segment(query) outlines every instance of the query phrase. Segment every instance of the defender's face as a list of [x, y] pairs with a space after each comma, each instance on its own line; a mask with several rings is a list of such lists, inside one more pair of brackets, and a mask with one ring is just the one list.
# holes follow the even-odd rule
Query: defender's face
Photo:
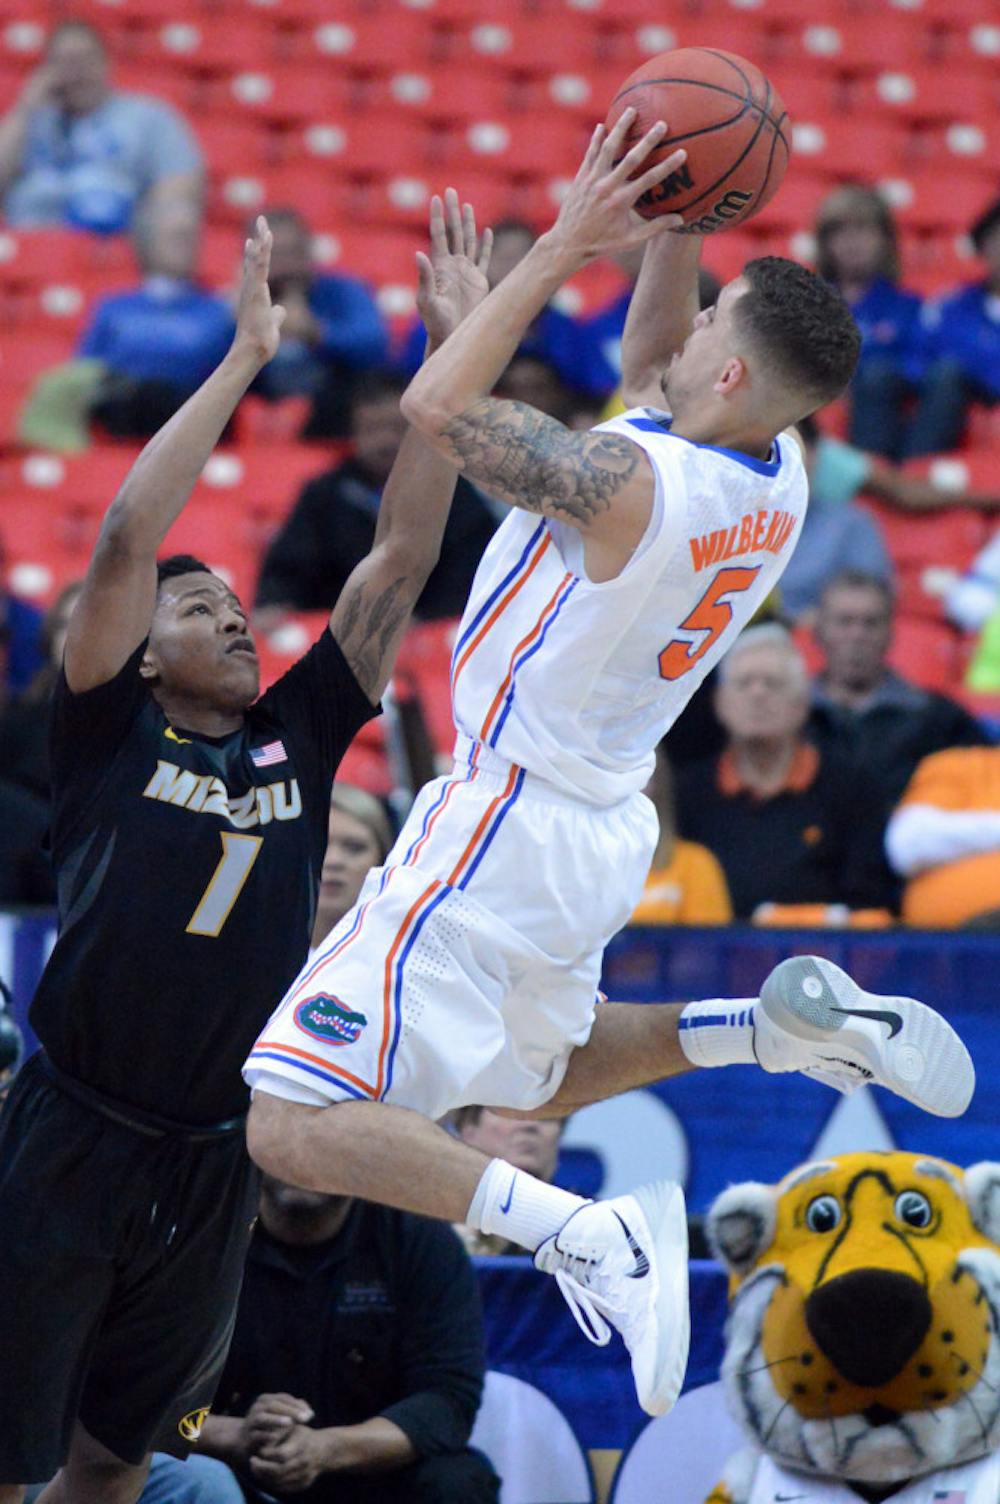
[[160, 588], [143, 665], [146, 678], [165, 690], [203, 702], [206, 706], [228, 713], [245, 710], [259, 694], [259, 662], [242, 604], [220, 577], [204, 572], [192, 572], [167, 580]]
[[375, 400], [359, 401], [353, 406], [351, 426], [355, 457], [378, 485], [385, 484], [406, 431], [406, 423], [401, 412], [398, 398], [392, 394]]
[[674, 354], [661, 381], [668, 410], [676, 417], [709, 396], [729, 360], [743, 357], [743, 341], [735, 325], [734, 311], [736, 305], [748, 288], [741, 276], [727, 285], [714, 305], [699, 312], [693, 322], [692, 329], [681, 350]]

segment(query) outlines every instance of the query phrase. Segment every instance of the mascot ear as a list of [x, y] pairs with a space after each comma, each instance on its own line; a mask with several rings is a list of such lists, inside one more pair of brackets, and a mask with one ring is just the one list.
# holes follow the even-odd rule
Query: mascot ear
[[964, 1189], [972, 1220], [977, 1229], [992, 1242], [1000, 1244], [1000, 1163], [986, 1161], [972, 1166], [965, 1171]]
[[773, 1240], [776, 1224], [777, 1193], [773, 1187], [758, 1182], [748, 1182], [727, 1188], [713, 1203], [706, 1220], [706, 1234], [715, 1257], [734, 1274], [743, 1275]]

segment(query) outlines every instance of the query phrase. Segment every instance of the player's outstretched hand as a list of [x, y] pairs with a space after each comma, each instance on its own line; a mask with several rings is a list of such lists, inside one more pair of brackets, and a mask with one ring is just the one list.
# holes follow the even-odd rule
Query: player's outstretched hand
[[417, 305], [433, 348], [439, 346], [490, 291], [487, 275], [493, 240], [492, 231], [488, 228], [478, 235], [474, 210], [469, 203], [461, 205], [456, 190], [448, 187], [443, 200], [435, 194], [430, 205], [430, 253], [417, 252], [418, 274]]
[[627, 250], [667, 230], [677, 229], [684, 223], [680, 215], [663, 215], [648, 221], [638, 214], [634, 206], [641, 196], [681, 167], [687, 155], [682, 147], [640, 175], [633, 177], [651, 152], [667, 133], [667, 124], [658, 121], [628, 152], [623, 145], [637, 115], [634, 109], [626, 109], [610, 131], [602, 124], [595, 129], [588, 150], [547, 237], [563, 248], [586, 260]]
[[268, 281], [272, 240], [272, 234], [265, 218], [258, 215], [252, 237], [245, 241], [242, 276], [237, 303], [237, 326], [233, 345], [250, 354], [261, 367], [274, 357], [280, 342], [280, 330], [285, 317], [285, 309], [279, 305], [272, 305]]

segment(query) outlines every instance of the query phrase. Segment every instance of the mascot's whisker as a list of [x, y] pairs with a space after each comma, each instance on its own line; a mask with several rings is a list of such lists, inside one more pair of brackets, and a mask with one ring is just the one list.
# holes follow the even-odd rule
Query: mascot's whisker
[[789, 1362], [793, 1362], [798, 1360], [799, 1354], [795, 1353], [787, 1356], [767, 1363], [761, 1364], [753, 1368], [741, 1368], [738, 1372], [739, 1377], [748, 1377], [774, 1368]]
[[964, 1365], [963, 1371], [968, 1370], [975, 1374], [978, 1380], [984, 1384], [992, 1393], [997, 1393], [997, 1386], [989, 1381], [983, 1372], [967, 1359], [963, 1357], [956, 1349], [950, 1349], [950, 1356], [956, 1359], [960, 1366]]
[[774, 1416], [766, 1432], [761, 1439], [761, 1445], [765, 1447], [772, 1433], [783, 1415], [791, 1403], [791, 1400], [785, 1400]]
[[959, 1399], [965, 1401], [972, 1410], [980, 1429], [984, 1444], [989, 1445], [989, 1433], [984, 1421], [977, 1407], [968, 1392], [960, 1392]]

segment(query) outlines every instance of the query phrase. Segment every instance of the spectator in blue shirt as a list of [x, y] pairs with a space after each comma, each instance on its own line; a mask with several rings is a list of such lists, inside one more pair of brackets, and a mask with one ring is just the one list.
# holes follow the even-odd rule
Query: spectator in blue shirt
[[899, 258], [896, 226], [888, 204], [874, 188], [848, 184], [832, 192], [821, 204], [816, 221], [817, 266], [821, 275], [838, 287], [850, 307], [864, 338], [857, 372], [851, 386], [850, 442], [859, 448], [895, 459], [907, 454], [930, 451], [919, 447], [922, 435], [908, 431], [907, 409], [925, 372], [926, 360], [920, 298], [898, 286]]
[[283, 207], [266, 211], [273, 238], [269, 283], [272, 299], [286, 309], [279, 350], [255, 383], [253, 391], [270, 400], [303, 394], [313, 397], [313, 410], [304, 431], [303, 437], [343, 437], [347, 432], [351, 392], [359, 373], [382, 365], [388, 352], [388, 336], [370, 289], [360, 280], [343, 274], [318, 273], [313, 262], [310, 227], [296, 209]]
[[[604, 396], [608, 386], [588, 387], [580, 366], [580, 327], [574, 319], [550, 304], [541, 312], [528, 331], [516, 355], [547, 363], [567, 386]], [[497, 286], [529, 251], [536, 237], [530, 226], [518, 219], [504, 219], [494, 227], [494, 241], [488, 273], [491, 288]], [[409, 380], [423, 361], [426, 337], [422, 321], [416, 320], [407, 333], [396, 363], [398, 368]]]
[[[632, 294], [631, 285], [610, 303], [580, 324], [576, 355], [576, 385], [585, 392], [606, 399], [617, 389], [621, 381], [621, 348], [624, 329]], [[701, 309], [714, 305], [722, 285], [708, 267], [699, 267], [699, 305]], [[641, 247], [639, 256], [618, 257], [618, 263], [634, 285], [641, 263]]]
[[200, 201], [203, 178], [203, 158], [188, 125], [170, 105], [151, 97], [110, 88], [108, 58], [101, 34], [88, 23], [71, 19], [56, 26], [50, 37], [42, 66], [32, 75], [16, 103], [0, 121], [0, 191], [3, 195], [3, 215], [9, 225], [27, 228], [68, 225], [103, 234], [120, 233], [129, 227], [136, 205], [148, 195]]
[[795, 621], [808, 620], [817, 608], [827, 582], [845, 571], [860, 572], [890, 584], [893, 578], [892, 563], [879, 528], [872, 515], [857, 505], [854, 499], [877, 469], [872, 457], [847, 444], [823, 435], [812, 415], [800, 421], [798, 429], [805, 445], [810, 497], [801, 536], [780, 582], [780, 594], [783, 614]]
[[204, 382], [225, 355], [233, 336], [236, 321], [226, 300], [199, 287], [195, 280], [200, 231], [199, 212], [188, 202], [167, 200], [139, 210], [133, 229], [134, 250], [143, 277], [139, 287], [107, 296], [97, 304], [79, 342], [78, 355], [103, 361], [109, 373], [92, 409], [106, 427], [117, 434], [151, 435]]
[[990, 205], [972, 228], [971, 237], [976, 251], [986, 264], [987, 276], [981, 281], [964, 285], [926, 307], [924, 316], [931, 364], [923, 385], [917, 420], [933, 428], [937, 449], [946, 450], [956, 447], [961, 438], [970, 402], [977, 401], [991, 406], [1000, 400], [1000, 198]]

